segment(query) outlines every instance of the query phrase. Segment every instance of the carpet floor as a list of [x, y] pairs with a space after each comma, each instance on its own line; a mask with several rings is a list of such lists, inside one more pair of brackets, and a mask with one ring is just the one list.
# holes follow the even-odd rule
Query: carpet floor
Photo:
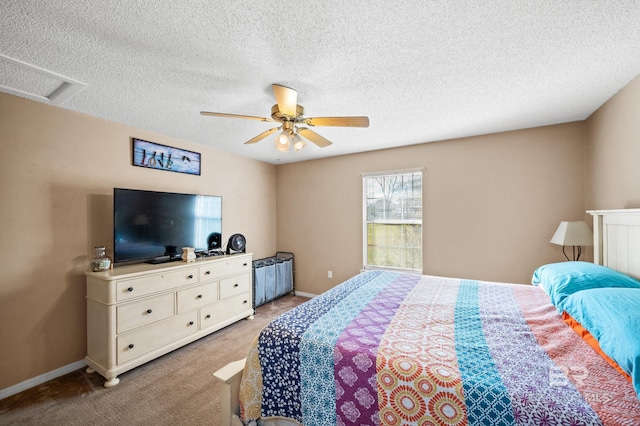
[[103, 387], [104, 379], [98, 373], [87, 374], [84, 368], [65, 375], [0, 401], [0, 425], [205, 425], [219, 425], [220, 401], [213, 373], [230, 362], [246, 357], [250, 344], [264, 326], [283, 313], [308, 300], [304, 297], [288, 295], [258, 307], [254, 320], [242, 320], [161, 357], [120, 375], [120, 384], [108, 389]]

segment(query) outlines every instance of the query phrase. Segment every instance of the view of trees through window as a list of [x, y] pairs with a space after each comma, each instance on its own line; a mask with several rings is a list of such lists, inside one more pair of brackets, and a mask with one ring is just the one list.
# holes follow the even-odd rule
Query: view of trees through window
[[364, 177], [364, 185], [366, 208], [365, 218], [367, 251], [365, 261], [367, 266], [397, 268], [411, 270], [422, 271], [422, 172], [409, 172], [380, 175], [369, 175]]

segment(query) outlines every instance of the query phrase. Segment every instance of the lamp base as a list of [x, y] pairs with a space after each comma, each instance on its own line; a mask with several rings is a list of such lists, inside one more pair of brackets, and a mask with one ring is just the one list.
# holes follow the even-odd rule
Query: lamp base
[[572, 246], [573, 252], [573, 259], [569, 259], [569, 258], [565, 252], [565, 247], [567, 246], [562, 246], [562, 248], [563, 254], [568, 261], [577, 261], [579, 260], [582, 253], [582, 247], [580, 246]]

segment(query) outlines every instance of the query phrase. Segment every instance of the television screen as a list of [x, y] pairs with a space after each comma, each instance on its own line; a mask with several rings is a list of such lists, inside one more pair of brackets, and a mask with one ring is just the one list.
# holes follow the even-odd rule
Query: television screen
[[210, 237], [216, 233], [221, 234], [222, 197], [218, 196], [160, 192], [119, 188], [114, 188], [114, 263], [142, 261], [158, 261], [179, 260], [184, 247], [194, 247], [197, 251], [220, 247], [210, 247], [210, 242], [221, 240]]

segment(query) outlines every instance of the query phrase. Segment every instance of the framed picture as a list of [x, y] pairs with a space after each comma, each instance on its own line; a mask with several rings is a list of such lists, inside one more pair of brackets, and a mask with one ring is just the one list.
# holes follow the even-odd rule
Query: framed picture
[[194, 152], [155, 143], [135, 138], [132, 138], [132, 149], [133, 165], [141, 167], [197, 175], [201, 175], [201, 154]]

